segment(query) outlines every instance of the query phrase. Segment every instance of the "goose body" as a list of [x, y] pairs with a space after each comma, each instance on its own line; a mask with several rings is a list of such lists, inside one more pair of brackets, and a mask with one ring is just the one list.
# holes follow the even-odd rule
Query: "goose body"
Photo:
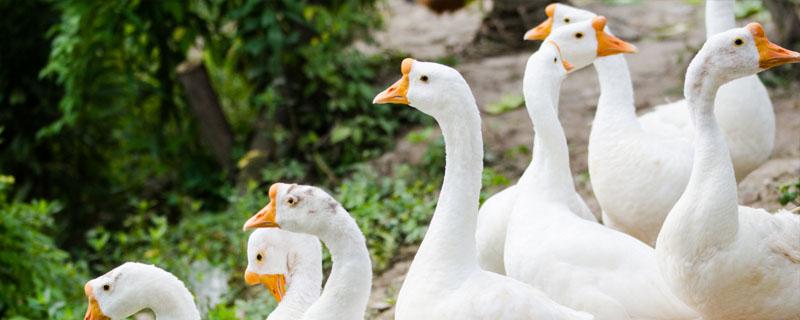
[[285, 231], [272, 228], [262, 228], [254, 231], [249, 237], [247, 251], [248, 263], [245, 275], [246, 282], [251, 285], [262, 284], [270, 291], [279, 303], [277, 307], [268, 316], [267, 320], [288, 320], [301, 319], [303, 314], [320, 296], [322, 277], [322, 250], [318, 239], [313, 236]]
[[89, 303], [84, 320], [124, 319], [142, 310], [149, 309], [154, 313], [156, 320], [199, 320], [200, 316], [192, 295], [182, 282], [172, 274], [155, 266], [133, 262], [126, 262], [103, 275], [87, 282], [84, 288]]
[[[482, 269], [503, 275], [506, 275], [504, 260], [504, 251], [509, 218], [519, 196], [519, 185], [515, 184], [493, 195], [483, 203], [480, 209], [477, 221], [476, 240], [479, 257], [479, 262]], [[598, 222], [581, 196], [575, 193], [568, 205], [571, 210], [582, 219], [594, 223]], [[531, 196], [525, 192], [524, 196]], [[534, 164], [530, 163], [528, 169]]]
[[765, 69], [786, 63], [800, 62], [800, 53], [789, 51], [769, 43], [760, 24], [752, 23], [745, 28], [739, 28], [720, 33], [710, 38], [689, 65], [684, 89], [694, 126], [694, 161], [688, 186], [669, 214], [659, 235], [656, 251], [660, 269], [675, 293], [707, 319], [800, 319], [800, 217], [784, 211], [773, 214], [761, 209], [738, 206], [735, 174], [723, 132], [714, 113], [714, 98], [718, 89], [725, 83], [740, 77], [753, 75]]
[[372, 267], [364, 236], [351, 216], [334, 198], [320, 188], [295, 184], [275, 183], [269, 189], [270, 202], [246, 222], [244, 228], [280, 228], [284, 230], [315, 236], [327, 246], [331, 254], [333, 264], [332, 269], [321, 295], [303, 314], [302, 319], [326, 319], [349, 320], [364, 319], [371, 288]]
[[[506, 240], [505, 261], [508, 275], [540, 289], [556, 301], [572, 308], [593, 314], [598, 319], [618, 320], [627, 319], [694, 319], [699, 316], [670, 292], [669, 288], [659, 273], [653, 249], [631, 236], [579, 217], [569, 204], [576, 194], [569, 166], [569, 156], [566, 138], [557, 116], [558, 93], [567, 70], [553, 62], [561, 57], [554, 42], [546, 42], [528, 61], [523, 84], [525, 100], [536, 132], [536, 140], [533, 165], [527, 169], [518, 183], [519, 191], [533, 196], [519, 197], [512, 211]], [[604, 25], [597, 25], [594, 31], [590, 20], [554, 31], [572, 32], [577, 29], [588, 37], [603, 31]], [[619, 52], [629, 52], [634, 47], [620, 48]], [[611, 37], [597, 35], [597, 40]], [[606, 44], [600, 43], [598, 52]]]
[[593, 319], [590, 315], [572, 310], [554, 302], [538, 290], [505, 276], [483, 270], [479, 267], [475, 242], [475, 227], [478, 211], [478, 202], [481, 180], [483, 150], [478, 109], [468, 85], [456, 70], [442, 65], [405, 59], [401, 69], [404, 77], [375, 98], [375, 103], [398, 103], [410, 105], [434, 117], [441, 127], [445, 141], [446, 155], [445, 177], [437, 206], [425, 237], [410, 267], [398, 296], [395, 317], [400, 320], [411, 319]]

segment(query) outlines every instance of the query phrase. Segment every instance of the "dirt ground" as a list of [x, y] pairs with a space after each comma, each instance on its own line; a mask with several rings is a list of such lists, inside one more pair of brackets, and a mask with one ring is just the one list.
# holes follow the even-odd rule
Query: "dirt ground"
[[[704, 42], [703, 6], [677, 0], [644, 1], [634, 5], [608, 6], [598, 1], [572, 0], [574, 4], [608, 17], [609, 25], [619, 37], [635, 44], [641, 52], [627, 56], [636, 95], [636, 107], [640, 113], [648, 111], [651, 107], [682, 98], [683, 74], [693, 54]], [[403, 0], [389, 0], [385, 8], [386, 29], [373, 34], [380, 48], [401, 51], [419, 60], [433, 60], [444, 57], [454, 58], [459, 62], [455, 67], [466, 77], [481, 109], [509, 94], [520, 94], [525, 63], [533, 51], [469, 60], [459, 60], [458, 51], [468, 44], [481, 21], [482, 9], [476, 4], [454, 13], [437, 16], [425, 8]], [[777, 133], [774, 150], [770, 160], [740, 183], [740, 203], [774, 210], [779, 208], [776, 187], [800, 177], [800, 82], [796, 81], [787, 88], [770, 90], [776, 116]], [[571, 165], [580, 192], [595, 213], [599, 210], [587, 179], [587, 143], [599, 91], [595, 71], [590, 67], [571, 74], [561, 87], [560, 118], [566, 132], [570, 149]], [[488, 159], [495, 159], [491, 166], [516, 181], [530, 161], [530, 152], [511, 152], [523, 146], [529, 149], [533, 138], [531, 124], [524, 107], [496, 115], [483, 114], [483, 130]], [[387, 271], [375, 277], [370, 308], [373, 319], [393, 319], [393, 303], [416, 248], [403, 248], [401, 260]], [[379, 160], [384, 165], [400, 162], [416, 162], [423, 151], [424, 146], [412, 144], [403, 139], [394, 150]], [[772, 25], [759, 17], [759, 21], [765, 24], [769, 36]], [[483, 10], [488, 10], [490, 4], [483, 4]]]

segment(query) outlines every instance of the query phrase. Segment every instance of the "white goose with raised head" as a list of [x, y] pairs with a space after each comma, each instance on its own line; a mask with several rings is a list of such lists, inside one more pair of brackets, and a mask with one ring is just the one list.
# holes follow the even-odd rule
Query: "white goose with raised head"
[[593, 319], [590, 315], [567, 308], [553, 301], [538, 290], [514, 279], [483, 270], [479, 267], [475, 240], [475, 232], [483, 162], [483, 145], [478, 107], [467, 83], [455, 69], [439, 64], [405, 59], [402, 64], [402, 78], [375, 98], [374, 103], [388, 103], [407, 104], [433, 117], [442, 129], [446, 151], [445, 175], [437, 206], [427, 232], [414, 258], [398, 296], [395, 314], [397, 320], [442, 319]]
[[694, 125], [694, 161], [688, 186], [667, 217], [659, 236], [656, 251], [662, 273], [676, 294], [708, 320], [722, 319], [733, 320], [800, 319], [800, 221], [800, 217], [784, 210], [773, 215], [762, 209], [738, 206], [735, 174], [723, 132], [714, 114], [714, 98], [721, 85], [738, 78], [753, 75], [766, 69], [783, 64], [800, 62], [800, 53], [787, 50], [768, 41], [760, 24], [752, 23], [743, 28], [732, 29], [710, 37], [687, 68], [684, 90]]

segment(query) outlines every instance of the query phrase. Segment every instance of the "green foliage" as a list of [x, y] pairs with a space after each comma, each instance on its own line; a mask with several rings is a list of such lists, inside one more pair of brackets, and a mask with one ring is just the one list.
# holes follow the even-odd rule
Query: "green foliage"
[[490, 114], [500, 114], [524, 106], [524, 97], [520, 94], [507, 94], [502, 97], [500, 101], [493, 103], [489, 104], [486, 108], [486, 112]]
[[402, 165], [394, 168], [394, 176], [381, 176], [367, 167], [358, 170], [351, 178], [344, 182], [335, 196], [357, 221], [361, 230], [365, 234], [375, 270], [380, 271], [387, 268], [401, 246], [418, 243], [424, 235], [429, 221], [435, 207], [436, 195], [440, 181], [434, 180], [416, 174], [418, 168], [412, 168], [407, 165]]
[[348, 172], [348, 166], [377, 156], [387, 146], [391, 145], [400, 125], [420, 117], [410, 110], [396, 110], [374, 107], [371, 102], [377, 90], [369, 84], [375, 77], [377, 68], [388, 65], [396, 70], [399, 63], [389, 63], [382, 57], [364, 55], [348, 46], [357, 37], [366, 37], [365, 30], [379, 24], [379, 16], [373, 11], [374, 0], [338, 0], [324, 5], [311, 1], [282, 0], [276, 1], [245, 0], [230, 13], [230, 18], [238, 22], [236, 31], [243, 45], [234, 48], [239, 57], [237, 67], [254, 85], [256, 92], [250, 102], [271, 120], [270, 137], [278, 148], [272, 158], [277, 161], [290, 156], [303, 164], [308, 175], [333, 178], [327, 168], [332, 168], [336, 176]]
[[56, 237], [73, 248], [81, 245], [87, 228], [99, 225], [118, 230], [127, 216], [141, 213], [136, 205], [143, 202], [173, 223], [192, 211], [184, 211], [187, 202], [198, 204], [204, 211], [221, 211], [227, 203], [219, 186], [232, 184], [233, 173], [221, 171], [197, 133], [198, 127], [175, 68], [185, 60], [190, 47], [201, 50], [202, 58], [234, 134], [231, 159], [250, 160], [252, 143], [264, 136], [269, 142], [261, 154], [268, 156], [268, 172], [281, 171], [281, 175], [317, 183], [333, 183], [349, 173], [351, 165], [373, 158], [392, 145], [401, 125], [420, 120], [420, 116], [408, 109], [379, 108], [371, 105], [377, 69], [396, 69], [400, 61], [387, 61], [381, 56], [367, 56], [352, 49], [352, 40], [367, 38], [365, 31], [380, 24], [373, 0], [301, 1], [210, 0], [122, 1], [65, 0], [56, 2], [36, 0], [22, 3], [2, 1], [5, 43], [15, 44], [0, 56], [0, 129], [0, 166], [20, 178], [20, 196], [57, 199], [64, 205]]
[[796, 206], [800, 206], [800, 178], [798, 178], [796, 182], [792, 183], [787, 183], [780, 186], [778, 190], [779, 196], [778, 200], [780, 204], [785, 206], [790, 203], [794, 204]]
[[[766, 9], [763, 4], [761, 0], [748, 0], [744, 1], [736, 1], [734, 8], [735, 14], [736, 19], [744, 19], [749, 18], [754, 15], [759, 15], [763, 13], [766, 13]], [[761, 18], [756, 20], [762, 20]]]
[[82, 301], [82, 290], [83, 268], [70, 262], [68, 254], [56, 247], [52, 235], [54, 222], [52, 215], [61, 208], [57, 203], [37, 200], [28, 203], [14, 201], [8, 198], [10, 188], [14, 182], [13, 176], [0, 176], [0, 267], [0, 293], [0, 317], [24, 319], [74, 319], [80, 317], [82, 309], [72, 307], [77, 301]]

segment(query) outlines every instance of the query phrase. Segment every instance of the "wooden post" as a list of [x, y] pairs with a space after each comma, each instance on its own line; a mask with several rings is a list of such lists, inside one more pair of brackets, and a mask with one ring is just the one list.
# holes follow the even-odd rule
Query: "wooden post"
[[177, 71], [179, 79], [187, 96], [190, 107], [197, 121], [202, 141], [207, 147], [219, 165], [231, 175], [233, 168], [231, 158], [232, 154], [233, 134], [222, 109], [217, 96], [212, 86], [205, 67], [200, 59], [192, 59], [190, 54], [190, 59], [178, 66]]

